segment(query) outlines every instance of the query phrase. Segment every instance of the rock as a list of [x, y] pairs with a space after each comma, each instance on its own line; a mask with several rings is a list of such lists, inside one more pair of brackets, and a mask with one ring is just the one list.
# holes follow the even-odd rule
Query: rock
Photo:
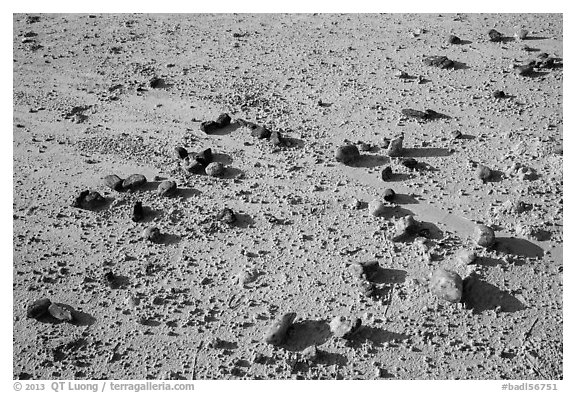
[[452, 60], [449, 59], [445, 56], [429, 56], [423, 59], [423, 61], [425, 65], [438, 67], [442, 69], [454, 68], [455, 64]]
[[517, 67], [516, 68], [516, 73], [521, 76], [528, 76], [532, 74], [533, 72], [533, 66], [531, 65], [521, 65]]
[[312, 362], [316, 361], [319, 356], [319, 350], [318, 350], [316, 345], [311, 345], [303, 350], [302, 353], [302, 357], [306, 360], [310, 362]]
[[42, 298], [35, 301], [27, 307], [27, 317], [30, 318], [38, 319], [47, 314], [50, 306], [52, 302], [47, 298]]
[[359, 292], [360, 292], [363, 296], [370, 297], [374, 296], [375, 292], [375, 284], [365, 279], [360, 279], [357, 283]]
[[430, 288], [433, 294], [442, 299], [454, 303], [456, 303], [460, 301], [462, 297], [463, 285], [462, 278], [455, 272], [440, 268], [433, 273], [430, 282]]
[[523, 225], [519, 223], [515, 228], [515, 232], [518, 236], [531, 239], [532, 240], [541, 241], [545, 241], [550, 239], [551, 234], [548, 230], [541, 229], [533, 225]]
[[236, 282], [242, 287], [244, 287], [249, 284], [253, 282], [257, 279], [258, 275], [257, 271], [254, 269], [245, 269], [238, 273], [235, 277]]
[[492, 42], [498, 42], [502, 40], [503, 36], [503, 34], [499, 32], [494, 29], [490, 29], [488, 33], [489, 39]]
[[130, 189], [132, 190], [137, 188], [147, 183], [147, 180], [145, 176], [140, 174], [133, 174], [126, 178], [123, 182], [123, 188], [126, 189]]
[[344, 145], [337, 148], [334, 154], [336, 161], [346, 164], [352, 163], [360, 157], [360, 154], [358, 149], [355, 145], [349, 144], [348, 145]]
[[451, 132], [451, 135], [452, 139], [461, 139], [463, 135], [461, 131], [457, 130], [455, 130]]
[[154, 226], [152, 226], [147, 228], [142, 232], [142, 236], [144, 239], [155, 243], [160, 241], [161, 237], [161, 233], [159, 229]]
[[218, 177], [222, 176], [225, 172], [226, 168], [225, 167], [222, 163], [218, 162], [213, 162], [208, 165], [205, 169], [206, 174], [213, 177]]
[[184, 159], [188, 157], [188, 153], [186, 149], [182, 147], [176, 147], [174, 150], [175, 158], [180, 159]]
[[410, 169], [416, 169], [418, 165], [418, 161], [416, 159], [412, 158], [404, 158], [406, 159], [402, 159], [401, 164], [407, 168]]
[[335, 316], [331, 321], [329, 325], [331, 331], [335, 337], [342, 338], [350, 338], [353, 334], [357, 332], [361, 325], [361, 319], [357, 318], [350, 320], [343, 316]]
[[517, 171], [516, 173], [519, 179], [522, 180], [535, 180], [539, 177], [538, 176], [535, 170], [532, 168], [521, 166]]
[[357, 145], [358, 149], [361, 151], [370, 151], [372, 148], [373, 147], [369, 144], [364, 142], [359, 142]]
[[106, 199], [99, 194], [98, 192], [94, 191], [85, 190], [80, 193], [74, 200], [72, 204], [73, 207], [84, 209], [93, 209], [102, 206], [106, 204]]
[[401, 79], [405, 79], [409, 77], [409, 75], [405, 72], [400, 70], [396, 70], [398, 71], [394, 72], [394, 76]]
[[371, 260], [367, 261], [355, 262], [350, 265], [350, 269], [353, 277], [357, 279], [365, 279], [370, 280], [373, 275], [379, 270], [380, 266], [377, 260]]
[[383, 199], [388, 202], [390, 202], [394, 200], [396, 195], [394, 191], [395, 190], [389, 189], [391, 188], [387, 188], [384, 190], [384, 194]]
[[389, 157], [398, 157], [402, 156], [404, 152], [403, 146], [403, 137], [399, 137], [390, 141], [387, 151], [387, 153]]
[[217, 122], [213, 121], [205, 121], [200, 124], [200, 128], [204, 133], [209, 134], [210, 134], [221, 128], [219, 124]]
[[237, 219], [235, 213], [229, 208], [223, 208], [217, 215], [217, 219], [227, 224], [232, 224], [237, 221], [235, 220]]
[[389, 181], [391, 180], [393, 176], [392, 169], [390, 166], [387, 166], [382, 170], [381, 175], [381, 179], [384, 181]]
[[447, 39], [447, 43], [450, 44], [461, 44], [461, 42], [462, 42], [460, 38], [454, 35], [449, 35]]
[[406, 109], [402, 109], [401, 112], [404, 115], [408, 117], [420, 119], [426, 119], [427, 115], [426, 112], [425, 112], [418, 110], [408, 108]]
[[163, 86], [165, 82], [164, 81], [162, 78], [156, 77], [152, 77], [149, 82], [149, 86], [152, 88], [159, 88]]
[[144, 215], [143, 209], [141, 200], [134, 203], [133, 211], [132, 216], [132, 221], [137, 222], [141, 221], [143, 219]]
[[501, 90], [497, 90], [493, 92], [492, 96], [497, 99], [506, 98], [506, 94], [502, 91]]
[[492, 175], [492, 171], [487, 166], [480, 164], [477, 166], [476, 173], [476, 177], [482, 181], [483, 182], [485, 182], [490, 179]]
[[506, 176], [510, 177], [516, 174], [518, 170], [522, 167], [521, 164], [516, 162], [517, 163], [514, 163], [507, 168], [505, 172]]
[[271, 134], [271, 133], [266, 127], [262, 126], [258, 126], [252, 130], [251, 133], [252, 136], [258, 139], [266, 139], [270, 138]]
[[296, 317], [296, 313], [292, 312], [284, 314], [275, 320], [271, 326], [267, 329], [264, 335], [264, 341], [269, 344], [276, 345], [282, 344], [285, 340], [288, 329], [291, 327]]
[[189, 157], [183, 161], [183, 168], [187, 171], [194, 174], [200, 174], [204, 172], [205, 168], [205, 166], [195, 159], [190, 159]]
[[73, 318], [70, 307], [62, 304], [53, 303], [48, 307], [48, 312], [55, 318], [62, 321], [67, 321], [69, 322], [73, 320]]
[[516, 39], [517, 40], [522, 40], [526, 39], [528, 35], [528, 31], [524, 29], [519, 29], [515, 32], [514, 36]]
[[177, 185], [175, 181], [168, 180], [164, 180], [166, 181], [163, 181], [158, 185], [157, 192], [158, 195], [163, 197], [167, 196], [171, 196], [175, 194], [177, 190]]
[[492, 228], [485, 225], [477, 225], [474, 230], [473, 239], [476, 244], [481, 247], [487, 248], [492, 246], [495, 241], [495, 234]]
[[404, 240], [408, 237], [417, 233], [419, 226], [418, 222], [414, 219], [412, 215], [408, 215], [398, 219], [395, 223], [394, 229], [395, 231], [394, 235], [392, 238], [393, 241], [400, 241]]
[[122, 189], [123, 179], [122, 179], [118, 176], [114, 174], [110, 174], [112, 175], [108, 175], [103, 178], [103, 184], [108, 187], [116, 191], [121, 191]]
[[456, 254], [456, 258], [460, 265], [464, 266], [473, 264], [476, 260], [476, 253], [472, 250], [462, 249]]
[[368, 210], [370, 215], [377, 217], [384, 215], [387, 209], [387, 207], [384, 203], [379, 200], [375, 199], [368, 204]]
[[216, 120], [216, 122], [219, 126], [221, 128], [228, 126], [231, 122], [231, 118], [230, 117], [227, 113], [222, 113], [224, 114], [220, 114]]
[[281, 146], [284, 144], [282, 136], [280, 132], [276, 131], [272, 131], [270, 137], [270, 142], [275, 146]]

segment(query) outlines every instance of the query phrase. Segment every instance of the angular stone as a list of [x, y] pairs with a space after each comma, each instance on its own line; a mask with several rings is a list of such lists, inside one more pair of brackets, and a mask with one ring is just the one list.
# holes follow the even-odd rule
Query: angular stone
[[387, 188], [384, 190], [384, 194], [383, 199], [388, 202], [390, 202], [394, 200], [396, 195], [394, 191], [395, 190], [389, 189], [391, 188]]
[[220, 127], [219, 123], [218, 123], [214, 121], [205, 121], [200, 124], [200, 128], [204, 133], [209, 134], [210, 134], [222, 127]]
[[219, 126], [221, 128], [228, 126], [231, 122], [231, 118], [230, 117], [227, 113], [222, 113], [224, 114], [220, 114], [216, 120], [216, 122]]
[[264, 335], [264, 341], [269, 344], [276, 345], [282, 344], [285, 340], [287, 332], [290, 327], [293, 323], [296, 317], [296, 313], [290, 312], [282, 315], [274, 321], [272, 325], [267, 329]]
[[403, 137], [399, 137], [390, 141], [387, 151], [388, 156], [393, 157], [398, 157], [402, 156], [404, 152], [403, 145]]
[[282, 146], [284, 143], [283, 138], [280, 132], [276, 131], [272, 131], [271, 134], [270, 138], [270, 142], [275, 146]]
[[141, 201], [137, 201], [134, 206], [133, 209], [132, 217], [132, 221], [137, 222], [141, 221], [143, 219], [144, 215], [142, 204], [142, 202]]
[[499, 42], [503, 38], [503, 34], [499, 32], [494, 29], [490, 29], [492, 30], [489, 30], [488, 34], [490, 41], [495, 42]]
[[208, 148], [194, 155], [194, 159], [202, 165], [204, 166], [208, 166], [213, 160], [213, 156], [211, 148]]
[[195, 174], [200, 174], [204, 172], [205, 168], [205, 166], [203, 165], [195, 159], [189, 159], [189, 156], [185, 161], [184, 159], [183, 165], [184, 169], [189, 172]]
[[184, 159], [188, 157], [188, 153], [186, 149], [182, 147], [178, 146], [180, 147], [175, 147], [174, 152], [175, 158], [180, 159]]
[[474, 230], [473, 239], [477, 245], [482, 247], [487, 248], [491, 246], [495, 243], [495, 234], [493, 229], [485, 225], [478, 225]]
[[161, 237], [161, 233], [159, 229], [154, 226], [152, 226], [147, 228], [143, 231], [142, 236], [144, 239], [155, 243], [160, 241]]
[[343, 316], [335, 316], [331, 321], [329, 325], [331, 331], [335, 337], [344, 338], [350, 338], [353, 334], [357, 332], [361, 325], [361, 320], [358, 318], [351, 320]]
[[237, 221], [235, 220], [237, 219], [235, 213], [229, 208], [223, 208], [217, 215], [217, 219], [227, 224], [232, 224]]
[[256, 126], [251, 132], [252, 136], [258, 139], [266, 139], [270, 138], [271, 134], [271, 133], [266, 127], [262, 126]]

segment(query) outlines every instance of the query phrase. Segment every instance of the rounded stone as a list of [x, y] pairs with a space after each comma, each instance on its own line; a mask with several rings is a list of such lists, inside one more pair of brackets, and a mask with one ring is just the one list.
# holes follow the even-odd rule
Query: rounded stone
[[120, 191], [122, 189], [123, 181], [120, 177], [114, 174], [110, 174], [112, 175], [108, 175], [103, 178], [103, 184], [108, 187], [116, 191]]
[[461, 249], [456, 255], [457, 261], [458, 261], [460, 265], [464, 266], [472, 264], [476, 261], [476, 254], [473, 250]]
[[337, 148], [334, 154], [336, 161], [346, 164], [352, 163], [359, 158], [360, 154], [358, 149], [355, 145], [347, 144], [349, 145], [344, 145]]
[[371, 215], [377, 217], [384, 215], [386, 211], [387, 206], [382, 202], [379, 200], [375, 199], [368, 204], [368, 210]]
[[141, 174], [133, 174], [124, 180], [122, 186], [126, 189], [134, 189], [139, 187], [147, 183], [147, 180], [145, 176]]
[[484, 165], [480, 164], [477, 166], [476, 173], [476, 177], [481, 180], [483, 181], [487, 181], [492, 176], [492, 172], [491, 169]]
[[206, 174], [213, 177], [218, 177], [223, 175], [225, 171], [225, 167], [222, 163], [218, 162], [213, 162], [208, 165], [205, 169]]
[[171, 196], [175, 194], [177, 189], [177, 185], [175, 181], [167, 180], [161, 182], [158, 186], [157, 190], [157, 194], [160, 196]]
[[473, 237], [476, 244], [479, 246], [487, 248], [493, 245], [495, 241], [495, 234], [493, 229], [485, 225], [479, 225], [475, 228]]
[[430, 282], [430, 288], [433, 294], [439, 298], [453, 303], [457, 303], [461, 300], [463, 288], [462, 283], [462, 278], [455, 272], [440, 268], [433, 273]]
[[396, 195], [393, 189], [388, 188], [384, 190], [384, 195], [383, 197], [385, 201], [389, 202], [393, 201]]

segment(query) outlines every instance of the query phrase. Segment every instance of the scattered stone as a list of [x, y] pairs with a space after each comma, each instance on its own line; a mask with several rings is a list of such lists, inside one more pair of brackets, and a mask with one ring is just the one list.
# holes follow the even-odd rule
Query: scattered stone
[[50, 306], [52, 302], [47, 298], [42, 298], [35, 301], [27, 307], [27, 317], [30, 318], [38, 319], [47, 314]]
[[501, 90], [497, 90], [493, 92], [492, 96], [495, 98], [499, 99], [506, 98], [506, 94], [502, 91]]
[[252, 130], [251, 133], [252, 136], [258, 139], [267, 139], [271, 137], [271, 131], [266, 128], [267, 127], [262, 126], [258, 126]]
[[477, 225], [474, 230], [473, 239], [477, 245], [481, 247], [488, 248], [494, 244], [495, 240], [495, 234], [493, 229], [485, 225]]
[[454, 303], [456, 303], [460, 301], [462, 297], [463, 285], [462, 278], [455, 272], [440, 268], [433, 273], [430, 282], [430, 288], [433, 294], [442, 299]]
[[389, 181], [392, 179], [393, 175], [392, 168], [389, 166], [387, 166], [382, 170], [381, 175], [381, 179], [384, 181]]
[[132, 221], [137, 222], [141, 221], [143, 219], [144, 215], [143, 209], [141, 200], [134, 203], [133, 211], [132, 216]]
[[526, 39], [528, 35], [528, 31], [524, 29], [518, 29], [515, 33], [514, 35], [517, 41], [518, 40], [524, 40]]
[[377, 260], [371, 260], [367, 261], [355, 262], [350, 265], [350, 269], [352, 276], [356, 279], [363, 279], [370, 280], [373, 275], [378, 272], [379, 268], [380, 268], [379, 264]]
[[425, 58], [424, 59], [423, 61], [425, 65], [437, 67], [443, 69], [453, 68], [455, 67], [455, 63], [451, 60], [445, 56], [429, 56]]
[[480, 164], [477, 166], [476, 173], [476, 177], [482, 181], [483, 182], [485, 182], [491, 178], [492, 174], [492, 173], [491, 169], [484, 165]]
[[175, 158], [180, 159], [185, 159], [188, 157], [188, 153], [186, 149], [183, 147], [179, 147], [181, 146], [174, 148]]
[[146, 184], [147, 180], [145, 176], [140, 174], [133, 174], [124, 180], [122, 185], [124, 189], [128, 189], [133, 190]]
[[416, 159], [412, 158], [406, 158], [401, 161], [401, 163], [402, 165], [407, 168], [412, 170], [417, 168], [418, 164], [418, 162]]
[[271, 326], [267, 329], [264, 335], [264, 341], [269, 344], [276, 345], [282, 344], [285, 340], [288, 329], [291, 327], [296, 317], [296, 313], [292, 312], [284, 314], [275, 320]]
[[384, 203], [379, 200], [375, 199], [368, 204], [368, 210], [370, 215], [377, 217], [384, 215], [387, 209], [387, 207]]
[[99, 194], [99, 192], [86, 190], [81, 192], [75, 199], [72, 204], [73, 207], [84, 209], [93, 209], [102, 206], [106, 204], [106, 199]]
[[461, 44], [461, 42], [462, 42], [460, 38], [454, 35], [449, 35], [447, 39], [447, 43], [450, 44]]
[[404, 152], [403, 146], [403, 137], [399, 137], [390, 141], [387, 151], [387, 153], [389, 157], [398, 157], [402, 156]]
[[330, 330], [333, 334], [335, 336], [339, 338], [349, 338], [358, 331], [361, 325], [361, 319], [357, 318], [350, 320], [343, 316], [335, 316], [331, 321], [329, 325], [330, 326]]
[[143, 231], [142, 236], [144, 239], [155, 243], [160, 241], [161, 237], [161, 233], [159, 229], [154, 226], [152, 226], [147, 228]]
[[71, 311], [69, 307], [64, 305], [55, 303], [51, 303], [51, 304], [48, 308], [48, 312], [55, 318], [62, 321], [67, 321], [69, 322], [73, 320], [73, 317]]
[[225, 172], [226, 168], [225, 167], [222, 163], [218, 162], [211, 162], [205, 169], [206, 174], [213, 177], [218, 177], [222, 176]]
[[383, 199], [388, 202], [390, 202], [394, 200], [396, 195], [394, 191], [395, 190], [389, 189], [391, 188], [387, 188], [384, 190], [384, 194]]
[[177, 185], [175, 181], [168, 180], [164, 180], [166, 181], [163, 181], [158, 185], [157, 192], [158, 195], [163, 197], [167, 196], [171, 196], [175, 194], [177, 190]]
[[460, 264], [461, 265], [465, 266], [473, 264], [476, 260], [476, 255], [475, 251], [471, 250], [463, 249], [456, 254], [456, 258], [457, 260]]
[[223, 208], [217, 215], [217, 219], [227, 224], [232, 224], [237, 221], [235, 220], [237, 219], [235, 213], [229, 208]]
[[489, 39], [492, 42], [498, 42], [502, 40], [503, 36], [503, 34], [499, 32], [494, 29], [490, 29], [488, 33]]
[[358, 149], [355, 145], [349, 144], [348, 145], [344, 145], [337, 148], [334, 154], [336, 161], [346, 164], [352, 163], [360, 157], [360, 154]]
[[114, 174], [110, 174], [112, 175], [108, 175], [103, 178], [103, 184], [108, 187], [116, 191], [121, 191], [123, 186], [123, 179], [122, 179], [118, 176]]
[[270, 137], [270, 142], [275, 146], [280, 146], [284, 145], [284, 141], [282, 136], [280, 132], [276, 131], [272, 131]]
[[403, 241], [408, 237], [414, 235], [418, 232], [419, 225], [412, 215], [408, 215], [398, 219], [395, 223], [394, 229], [395, 231], [394, 235], [392, 238], [393, 241]]

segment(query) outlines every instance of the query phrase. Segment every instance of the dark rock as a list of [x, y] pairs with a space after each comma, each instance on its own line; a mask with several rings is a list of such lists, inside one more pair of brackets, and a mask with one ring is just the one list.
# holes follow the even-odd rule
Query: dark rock
[[296, 313], [292, 312], [284, 314], [275, 320], [271, 326], [267, 329], [264, 335], [264, 341], [269, 344], [276, 345], [280, 345], [285, 341], [288, 330], [292, 325], [296, 317]]
[[191, 173], [198, 174], [200, 174], [204, 172], [205, 166], [203, 165], [195, 159], [189, 159], [189, 156], [185, 161], [184, 159], [183, 165], [184, 169]]
[[67, 321], [69, 322], [73, 320], [72, 311], [70, 307], [62, 304], [53, 303], [48, 307], [48, 312], [55, 318], [62, 321]]
[[188, 157], [188, 153], [186, 149], [182, 147], [176, 147], [174, 150], [175, 154], [175, 158], [180, 159], [184, 159]]
[[208, 148], [194, 155], [194, 159], [199, 163], [204, 166], [208, 166], [213, 160], [213, 156], [211, 148]]
[[133, 174], [126, 178], [123, 182], [123, 188], [126, 189], [130, 189], [132, 190], [137, 188], [147, 183], [147, 180], [145, 176], [140, 174]]
[[122, 179], [118, 176], [114, 174], [104, 176], [103, 181], [104, 185], [116, 191], [121, 191], [123, 186], [123, 179]]
[[217, 215], [217, 219], [227, 224], [232, 224], [237, 221], [236, 220], [236, 216], [234, 212], [229, 208], [223, 208]]
[[159, 88], [163, 86], [164, 85], [164, 81], [162, 78], [156, 77], [154, 77], [150, 79], [149, 86], [152, 88]]
[[409, 169], [416, 169], [418, 165], [418, 161], [416, 159], [412, 158], [403, 158], [401, 162], [402, 165]]
[[73, 207], [84, 209], [93, 209], [102, 206], [106, 203], [106, 199], [99, 194], [98, 192], [94, 191], [84, 190], [77, 196], [72, 204]]
[[494, 42], [498, 42], [502, 40], [503, 36], [503, 34], [499, 32], [494, 29], [490, 29], [492, 30], [489, 30], [488, 34], [490, 41]]
[[158, 195], [163, 197], [167, 196], [171, 196], [175, 194], [177, 189], [177, 185], [175, 181], [168, 180], [164, 180], [166, 181], [163, 181], [158, 185], [157, 192]]
[[393, 176], [392, 169], [390, 166], [386, 166], [382, 171], [381, 173], [381, 177], [383, 181], [389, 181], [391, 180]]
[[28, 306], [27, 311], [27, 317], [37, 319], [47, 314], [50, 306], [52, 302], [47, 298], [43, 298], [33, 302], [33, 303]]
[[461, 42], [462, 42], [460, 38], [454, 35], [449, 35], [447, 39], [447, 42], [450, 44], [461, 44]]
[[506, 95], [503, 91], [499, 90], [497, 90], [492, 93], [493, 97], [498, 99], [507, 97], [506, 96]]
[[461, 131], [457, 130], [455, 130], [451, 132], [451, 137], [454, 139], [461, 139], [463, 135]]
[[455, 64], [454, 62], [445, 56], [429, 56], [425, 58], [424, 57], [423, 61], [425, 65], [437, 67], [443, 69], [454, 68]]
[[137, 222], [141, 221], [143, 219], [144, 215], [142, 204], [142, 202], [141, 201], [137, 201], [134, 206], [133, 209], [132, 217], [132, 221]]
[[346, 164], [352, 163], [360, 157], [360, 154], [358, 149], [355, 145], [349, 144], [348, 145], [344, 145], [337, 148], [334, 154], [336, 161]]
[[231, 118], [230, 117], [227, 113], [222, 113], [224, 114], [219, 115], [217, 119], [216, 118], [216, 122], [219, 126], [221, 128], [228, 126], [231, 122]]
[[252, 136], [258, 139], [266, 139], [270, 138], [271, 134], [271, 133], [266, 127], [262, 126], [256, 126], [251, 132]]
[[222, 127], [220, 127], [219, 123], [218, 123], [214, 121], [205, 121], [200, 124], [200, 129], [207, 134], [210, 134]]
[[384, 190], [384, 194], [383, 199], [388, 202], [390, 202], [394, 200], [396, 194], [395, 193], [392, 189], [388, 188]]
[[527, 76], [532, 74], [533, 72], [533, 66], [528, 64], [526, 65], [522, 65], [517, 67], [516, 69], [516, 73], [521, 76]]
[[399, 157], [403, 155], [404, 154], [403, 143], [403, 137], [401, 136], [390, 141], [387, 151], [388, 156], [391, 157]]
[[160, 241], [161, 237], [161, 233], [159, 229], [154, 226], [152, 226], [147, 228], [143, 231], [142, 236], [145, 240], [148, 240], [155, 243]]

